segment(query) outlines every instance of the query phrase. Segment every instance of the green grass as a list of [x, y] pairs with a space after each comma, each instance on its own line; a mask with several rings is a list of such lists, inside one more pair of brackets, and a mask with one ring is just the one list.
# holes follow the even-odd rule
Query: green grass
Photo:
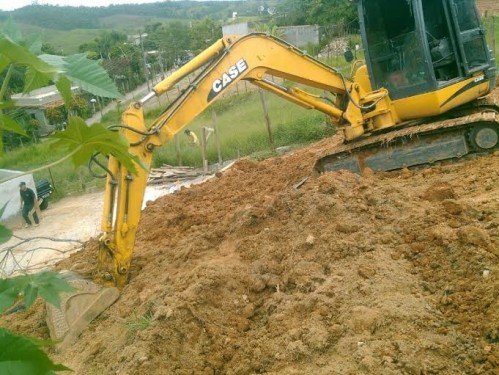
[[65, 30], [57, 30], [47, 29], [36, 26], [19, 23], [18, 26], [24, 34], [35, 34], [40, 35], [41, 39], [44, 43], [48, 43], [54, 47], [57, 51], [67, 55], [78, 53], [78, 48], [81, 44], [89, 42], [98, 37], [106, 29], [76, 29], [67, 31]]
[[131, 320], [126, 323], [127, 328], [131, 331], [136, 331], [143, 330], [147, 328], [151, 325], [153, 318], [152, 314], [148, 312], [148, 313], [145, 314], [141, 316], [137, 316], [135, 315]]
[[[267, 130], [265, 124], [261, 101], [259, 93], [248, 84], [247, 90], [242, 83], [239, 89], [240, 95], [233, 95], [221, 99], [186, 127], [196, 132], [201, 138], [201, 128], [205, 126], [212, 127], [212, 110], [216, 112], [223, 160], [229, 160], [242, 156], [254, 154], [260, 158], [271, 156]], [[266, 93], [267, 103], [272, 131], [276, 147], [287, 145], [305, 144], [322, 138], [333, 133], [333, 128], [325, 126], [325, 116], [315, 111], [305, 110], [274, 95]], [[93, 178], [86, 166], [75, 169], [70, 161], [66, 161], [54, 167], [34, 174], [35, 180], [46, 178], [52, 181], [56, 188], [55, 199], [68, 195], [80, 194], [103, 188], [105, 180]], [[42, 143], [29, 145], [9, 152], [0, 158], [0, 168], [27, 171], [53, 162], [65, 156], [63, 150], [54, 147], [52, 139], [45, 139]], [[190, 146], [182, 131], [179, 135], [183, 165], [202, 166], [201, 148]], [[153, 159], [153, 167], [165, 164], [177, 165], [175, 143], [172, 141], [156, 150]], [[208, 157], [211, 164], [218, 160], [214, 134], [208, 141]], [[118, 123], [119, 113], [112, 111], [103, 116], [103, 124], [108, 125]], [[150, 123], [157, 117], [160, 109], [146, 113], [146, 122]]]
[[[265, 123], [261, 100], [257, 90], [245, 92], [245, 88], [241, 84], [240, 95], [228, 97], [220, 100], [185, 127], [195, 132], [200, 139], [202, 126], [213, 127], [212, 110], [216, 113], [223, 160], [235, 159], [239, 156], [249, 155], [270, 149], [269, 138]], [[275, 146], [278, 147], [287, 145], [308, 143], [322, 138], [333, 133], [333, 129], [325, 126], [325, 116], [315, 111], [306, 110], [300, 107], [274, 95], [266, 93], [267, 104]], [[188, 144], [187, 138], [181, 132], [177, 135], [180, 139], [180, 147], [183, 165], [202, 166], [202, 160], [201, 149]], [[153, 166], [159, 166], [163, 164], [177, 165], [175, 142], [171, 141], [156, 151], [153, 158]], [[208, 143], [207, 152], [210, 163], [216, 162], [218, 158], [214, 135], [211, 135]], [[153, 120], [157, 115], [156, 111], [146, 114], [146, 120]]]
[[[94, 178], [85, 166], [75, 169], [72, 163], [68, 160], [52, 168], [43, 170], [34, 174], [35, 181], [45, 178], [54, 183], [55, 191], [52, 198], [56, 200], [64, 196], [84, 193], [96, 189], [100, 189], [104, 187], [104, 180]], [[23, 147], [7, 153], [0, 158], [0, 168], [13, 170], [26, 171], [46, 165], [59, 159], [64, 157], [65, 153], [62, 149], [54, 148], [52, 140], [45, 140], [44, 142]]]

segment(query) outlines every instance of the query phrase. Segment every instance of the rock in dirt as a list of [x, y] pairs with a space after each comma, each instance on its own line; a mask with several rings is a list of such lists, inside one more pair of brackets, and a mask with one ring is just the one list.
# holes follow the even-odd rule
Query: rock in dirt
[[490, 238], [487, 232], [480, 228], [473, 226], [466, 226], [459, 229], [457, 233], [459, 239], [461, 243], [468, 245], [472, 245], [484, 247], [488, 247], [490, 243]]
[[423, 199], [434, 202], [435, 201], [442, 201], [450, 199], [455, 199], [456, 195], [454, 190], [452, 186], [448, 183], [438, 183], [431, 186], [425, 191], [423, 195]]

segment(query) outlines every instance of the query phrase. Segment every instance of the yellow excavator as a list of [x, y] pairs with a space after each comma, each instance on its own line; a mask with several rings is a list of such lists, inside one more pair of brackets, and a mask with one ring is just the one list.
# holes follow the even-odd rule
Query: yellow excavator
[[[347, 169], [360, 173], [367, 167], [375, 171], [389, 170], [460, 157], [469, 153], [495, 150], [499, 142], [499, 105], [488, 94], [495, 87], [496, 65], [487, 44], [474, 0], [358, 0], [358, 10], [365, 60], [353, 64], [351, 78], [347, 77], [282, 40], [266, 34], [224, 37], [154, 87], [153, 91], [140, 101], [131, 104], [122, 117], [121, 131], [130, 143], [129, 151], [140, 159], [143, 165], [150, 167], [153, 150], [170, 140], [236, 82], [245, 80], [302, 107], [324, 112], [344, 135], [345, 143], [318, 161], [314, 168], [319, 172]], [[48, 322], [53, 338], [61, 340], [60, 348], [71, 344], [90, 321], [118, 298], [119, 292], [127, 282], [148, 174], [140, 165], [135, 176], [111, 155], [107, 167], [107, 177], [96, 283], [80, 279], [73, 275], [66, 276], [81, 292], [64, 297], [61, 311], [49, 306]], [[145, 125], [143, 107], [148, 100], [165, 93], [189, 74], [197, 76], [164, 110], [150, 127]], [[317, 95], [289, 83], [311, 88], [325, 94]], [[283, 85], [271, 78], [278, 77], [287, 82]]]

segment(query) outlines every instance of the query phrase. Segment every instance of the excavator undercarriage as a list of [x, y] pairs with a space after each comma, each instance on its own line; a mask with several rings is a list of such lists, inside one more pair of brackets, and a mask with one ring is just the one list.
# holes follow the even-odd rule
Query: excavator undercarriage
[[335, 148], [333, 152], [322, 157], [315, 162], [314, 170], [318, 173], [340, 170], [348, 170], [358, 173], [362, 173], [364, 169], [368, 168], [374, 171], [390, 171], [412, 166], [430, 165], [439, 161], [463, 157], [470, 154], [491, 152], [499, 148], [499, 88], [497, 88], [489, 96], [479, 99], [473, 105], [463, 106], [443, 115], [400, 125], [394, 130], [371, 133]]

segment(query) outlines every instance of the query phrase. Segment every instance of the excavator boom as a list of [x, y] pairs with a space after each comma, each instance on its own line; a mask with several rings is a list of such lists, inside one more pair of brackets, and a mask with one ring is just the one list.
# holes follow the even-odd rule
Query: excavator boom
[[[349, 133], [362, 132], [364, 121], [360, 106], [336, 106], [335, 101], [342, 102], [345, 96], [351, 97], [353, 101], [360, 102], [368, 93], [378, 101], [388, 100], [386, 90], [366, 93], [359, 84], [343, 77], [338, 71], [321, 63], [281, 40], [264, 34], [253, 34], [243, 37], [224, 37], [169, 77], [154, 87], [154, 93], [147, 96], [140, 102], [131, 104], [123, 115], [123, 133], [130, 143], [130, 152], [138, 157], [147, 169], [150, 165], [153, 150], [170, 140], [199, 114], [214, 102], [237, 81], [243, 79], [308, 109], [315, 109], [326, 113], [335, 123], [340, 124], [346, 129], [354, 129]], [[99, 255], [99, 282], [122, 288], [126, 283], [148, 175], [142, 167], [138, 175], [133, 175], [111, 155], [108, 166], [109, 172], [106, 186], [104, 210], [102, 225], [103, 235], [100, 240], [101, 247]], [[158, 117], [150, 127], [145, 126], [143, 114], [143, 103], [153, 97], [165, 93], [184, 77], [194, 72], [198, 73], [196, 77], [183, 91]], [[271, 80], [270, 75], [326, 92], [329, 97], [323, 98], [300, 89], [281, 85]]]

